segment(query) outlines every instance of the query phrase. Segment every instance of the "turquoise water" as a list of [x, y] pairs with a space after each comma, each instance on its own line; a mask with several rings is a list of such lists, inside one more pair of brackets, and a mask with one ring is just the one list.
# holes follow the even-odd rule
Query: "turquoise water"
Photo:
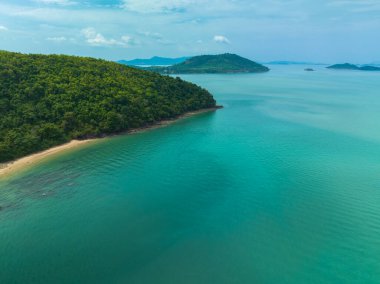
[[272, 66], [271, 73], [256, 75], [195, 75], [182, 77], [209, 89], [225, 109], [182, 120], [170, 126], [138, 134], [107, 139], [46, 161], [0, 184], [0, 283], [274, 283], [380, 283], [380, 73], [334, 71], [316, 67], [317, 72], [304, 72], [302, 66]]

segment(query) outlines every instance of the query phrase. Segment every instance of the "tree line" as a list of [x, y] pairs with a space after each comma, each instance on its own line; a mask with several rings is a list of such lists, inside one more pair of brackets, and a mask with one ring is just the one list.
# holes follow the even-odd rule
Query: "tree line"
[[73, 139], [82, 139], [103, 136], [149, 125], [159, 121], [176, 117], [187, 112], [215, 106], [215, 101], [212, 96], [207, 90], [178, 78], [174, 78], [125, 66], [115, 63], [97, 59], [59, 55], [30, 55], [0, 51], [0, 162], [5, 162], [67, 142]]

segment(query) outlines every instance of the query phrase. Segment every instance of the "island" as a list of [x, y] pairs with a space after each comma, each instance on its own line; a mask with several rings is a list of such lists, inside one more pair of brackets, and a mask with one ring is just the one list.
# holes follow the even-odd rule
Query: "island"
[[121, 60], [117, 61], [118, 63], [130, 66], [167, 66], [181, 63], [190, 58], [188, 57], [170, 58], [154, 56], [154, 57], [147, 59], [141, 59], [125, 60]]
[[367, 65], [365, 66], [360, 67], [360, 70], [365, 71], [380, 71], [380, 67], [370, 66]]
[[163, 74], [204, 74], [208, 73], [212, 74], [235, 73], [259, 73], [268, 72], [270, 69], [267, 67], [255, 62], [237, 55], [226, 53], [228, 54], [212, 55], [208, 55], [196, 56], [189, 59], [182, 63], [177, 64], [172, 66], [164, 67], [153, 67], [143, 68], [146, 70], [157, 72]]
[[337, 64], [326, 67], [326, 68], [330, 69], [343, 70], [350, 70], [367, 71], [380, 71], [380, 67], [370, 66], [369, 65], [361, 66], [362, 67], [353, 64], [347, 63], [343, 63], [345, 64]]
[[212, 95], [205, 89], [184, 80], [125, 66], [117, 63], [98, 59], [60, 55], [32, 55], [0, 51], [0, 162], [4, 163], [72, 141], [101, 137], [154, 125], [164, 120], [171, 120], [187, 113], [216, 108], [216, 103]]

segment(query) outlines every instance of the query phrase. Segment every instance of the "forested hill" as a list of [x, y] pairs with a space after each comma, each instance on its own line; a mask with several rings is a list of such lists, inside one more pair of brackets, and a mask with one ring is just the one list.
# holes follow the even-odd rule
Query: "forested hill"
[[347, 63], [343, 64], [337, 64], [326, 67], [326, 68], [330, 69], [345, 70], [351, 70], [368, 71], [380, 71], [380, 67], [371, 66], [367, 65], [363, 66], [358, 66], [353, 64]]
[[178, 78], [174, 78], [132, 68], [108, 61], [87, 58], [57, 55], [29, 55], [0, 51], [0, 162], [6, 162], [71, 140], [102, 136], [148, 125], [158, 121], [176, 117], [187, 112], [215, 106], [215, 101], [208, 91]]
[[167, 67], [149, 67], [144, 69], [166, 74], [191, 74], [214, 73], [257, 73], [268, 72], [269, 68], [260, 64], [250, 60], [242, 57], [235, 54], [228, 54], [212, 55], [208, 55], [196, 56], [189, 59], [182, 63]]

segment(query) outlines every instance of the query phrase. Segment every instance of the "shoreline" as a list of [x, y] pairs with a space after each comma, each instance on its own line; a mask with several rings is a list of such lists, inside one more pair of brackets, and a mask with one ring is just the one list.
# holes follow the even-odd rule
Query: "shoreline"
[[3, 179], [17, 172], [30, 167], [40, 162], [46, 158], [50, 157], [68, 150], [75, 149], [87, 144], [104, 139], [122, 135], [127, 135], [134, 134], [167, 126], [176, 122], [182, 119], [194, 116], [203, 113], [215, 111], [222, 108], [220, 105], [215, 107], [188, 112], [177, 117], [172, 119], [160, 121], [156, 123], [124, 132], [118, 134], [108, 135], [103, 137], [83, 140], [73, 140], [67, 143], [50, 148], [41, 152], [35, 153], [7, 163], [0, 164], [0, 179]]

